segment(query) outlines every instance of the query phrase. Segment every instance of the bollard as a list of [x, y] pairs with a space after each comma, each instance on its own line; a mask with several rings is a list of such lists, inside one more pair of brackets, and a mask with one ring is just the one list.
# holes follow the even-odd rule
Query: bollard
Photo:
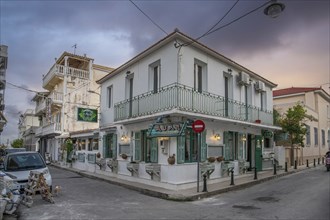
[[285, 172], [288, 172], [288, 169], [287, 162], [285, 162]]
[[297, 169], [297, 161], [295, 159], [294, 164], [294, 169]]
[[274, 173], [272, 174], [276, 175], [277, 174], [276, 167], [276, 163], [274, 163]]
[[318, 165], [320, 165], [320, 158], [318, 158]]
[[310, 161], [306, 160], [306, 167], [309, 167], [309, 162]]
[[255, 171], [254, 169], [254, 180], [255, 180], [259, 179], [257, 177], [257, 169], [258, 168], [254, 167]]
[[231, 172], [231, 181], [230, 185], [235, 185], [234, 182], [234, 169], [233, 169], [229, 172]]
[[202, 192], [207, 192], [207, 174], [204, 174], [203, 177], [203, 188]]
[[316, 165], [316, 161], [314, 157], [314, 161], [313, 164], [315, 168]]
[[324, 164], [324, 157], [322, 157], [322, 164]]

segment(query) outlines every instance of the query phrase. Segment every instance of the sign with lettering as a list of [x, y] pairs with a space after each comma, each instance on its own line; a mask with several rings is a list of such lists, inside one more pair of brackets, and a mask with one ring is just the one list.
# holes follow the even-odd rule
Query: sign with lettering
[[153, 125], [149, 128], [148, 135], [150, 137], [166, 137], [177, 136], [181, 136], [184, 131], [186, 127], [186, 123], [180, 122], [173, 122], [169, 123], [159, 123], [151, 124]]

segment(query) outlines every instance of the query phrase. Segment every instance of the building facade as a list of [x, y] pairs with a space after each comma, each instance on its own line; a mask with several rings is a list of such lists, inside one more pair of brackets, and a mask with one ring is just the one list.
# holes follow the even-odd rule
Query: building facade
[[43, 78], [43, 88], [48, 91], [37, 93], [33, 99], [36, 103], [36, 108], [35, 113], [39, 118], [40, 126], [36, 131], [36, 136], [38, 139], [38, 148], [42, 156], [49, 155], [53, 161], [62, 161], [65, 156], [63, 147], [66, 139], [70, 138], [70, 132], [81, 131], [86, 131], [92, 129], [97, 129], [99, 126], [100, 86], [95, 81], [101, 78], [112, 70], [111, 68], [93, 64], [93, 59], [86, 56], [81, 56], [65, 52], [55, 62], [55, 63]]
[[7, 121], [3, 113], [4, 112], [5, 104], [4, 100], [5, 96], [6, 80], [6, 72], [8, 61], [8, 47], [5, 45], [0, 45], [0, 136], [3, 129], [5, 125], [6, 125]]
[[23, 140], [23, 147], [27, 149], [29, 151], [36, 151], [36, 141], [35, 132], [37, 128], [39, 125], [39, 121], [37, 116], [35, 116], [35, 113], [33, 109], [27, 109], [24, 114], [21, 114], [19, 120], [18, 126], [19, 130], [19, 135]]
[[[292, 87], [273, 91], [274, 107], [279, 113], [283, 114], [290, 108], [299, 103], [307, 110], [306, 114], [311, 116], [316, 120], [307, 120], [305, 121], [307, 132], [304, 142], [304, 147], [296, 146], [295, 151], [295, 157], [299, 165], [306, 163], [306, 160], [312, 161], [314, 159], [322, 158], [329, 149], [330, 151], [330, 95], [321, 88], [309, 87]], [[285, 146], [286, 150], [285, 156], [287, 162], [290, 162], [290, 146]]]
[[[272, 111], [273, 105], [272, 90], [276, 85], [268, 80], [192, 39], [181, 32], [176, 31], [141, 53], [98, 81], [101, 86], [101, 109], [99, 154], [87, 156], [89, 162], [86, 167], [84, 152], [76, 151], [76, 161], [72, 164], [75, 168], [84, 170], [88, 169], [105, 175], [172, 189], [188, 188], [195, 184], [202, 175], [207, 173], [210, 181], [219, 181], [224, 176], [228, 175], [228, 168], [232, 167], [236, 175], [242, 174], [247, 170], [256, 167], [260, 170], [270, 167], [272, 162], [271, 157], [273, 150], [272, 132], [279, 128], [273, 125], [273, 118]], [[205, 130], [199, 134], [193, 131], [196, 120], [201, 120], [205, 125]], [[216, 157], [219, 162], [211, 163]], [[190, 46], [184, 46], [192, 42]]]

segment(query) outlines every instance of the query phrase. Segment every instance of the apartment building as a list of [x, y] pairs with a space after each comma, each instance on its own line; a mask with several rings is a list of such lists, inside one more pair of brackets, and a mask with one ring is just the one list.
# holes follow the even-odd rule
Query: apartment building
[[[173, 189], [189, 188], [197, 182], [201, 175], [207, 173], [211, 182], [215, 182], [228, 175], [228, 168], [234, 169], [235, 175], [243, 174], [246, 170], [256, 167], [260, 170], [270, 167], [272, 160], [273, 144], [272, 137], [273, 131], [280, 128], [273, 125], [273, 104], [272, 89], [277, 85], [268, 80], [180, 32], [175, 31], [119, 67], [104, 77], [97, 81], [101, 86], [101, 113], [99, 137], [100, 137], [99, 154], [88, 153], [87, 157], [89, 162], [86, 168], [84, 152], [77, 149], [73, 167], [82, 170], [92, 170], [101, 174], [162, 187]], [[201, 120], [205, 125], [205, 130], [199, 134], [193, 131], [192, 126], [196, 120]], [[221, 162], [211, 162], [216, 158]]]
[[[288, 108], [292, 107], [298, 103], [300, 103], [307, 110], [306, 114], [313, 116], [314, 120], [313, 121], [307, 120], [305, 121], [307, 132], [304, 143], [304, 147], [296, 146], [295, 151], [295, 158], [299, 164], [304, 164], [307, 160], [311, 161], [323, 157], [328, 150], [330, 150], [330, 95], [320, 87], [292, 87], [273, 91], [273, 97], [274, 107], [278, 112], [282, 114], [286, 112]], [[285, 157], [287, 162], [290, 162], [290, 146], [284, 146], [286, 149]]]
[[[50, 153], [52, 161], [62, 161], [65, 156], [63, 147], [65, 142], [70, 136], [70, 132], [80, 131], [81, 132], [99, 129], [100, 86], [95, 82], [110, 72], [113, 69], [95, 64], [92, 58], [64, 52], [55, 62], [48, 72], [43, 77], [43, 88], [47, 91], [39, 92], [33, 99], [36, 103], [35, 115], [39, 117], [40, 126], [36, 130], [37, 143], [39, 150], [43, 156]], [[87, 137], [81, 137], [89, 141], [88, 132], [86, 132]], [[97, 137], [96, 141], [99, 141]]]
[[4, 99], [5, 95], [6, 81], [6, 72], [8, 60], [8, 46], [4, 45], [0, 45], [0, 136], [3, 129], [5, 125], [6, 125], [7, 121], [3, 113], [4, 112], [5, 104]]
[[23, 147], [25, 148], [29, 151], [35, 151], [36, 149], [36, 141], [35, 132], [39, 125], [39, 121], [37, 116], [35, 116], [35, 113], [33, 109], [27, 109], [24, 113], [20, 115], [19, 120], [18, 127], [19, 131], [19, 135], [23, 140]]

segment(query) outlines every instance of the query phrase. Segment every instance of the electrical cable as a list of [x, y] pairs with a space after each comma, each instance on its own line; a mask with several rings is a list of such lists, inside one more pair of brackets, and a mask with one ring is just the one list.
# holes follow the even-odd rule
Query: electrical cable
[[204, 34], [204, 36], [200, 37], [195, 40], [195, 39], [188, 43], [182, 44], [181, 43], [178, 47], [177, 45], [176, 48], [184, 46], [188, 46], [194, 43], [197, 43], [197, 39], [198, 40], [201, 38], [209, 35], [226, 27], [243, 18], [262, 8], [272, 2], [272, 0], [270, 0], [265, 3], [264, 3], [258, 7], [250, 11], [227, 23], [213, 30], [208, 32], [209, 33]]
[[213, 28], [214, 28], [228, 15], [237, 4], [240, 1], [238, 0], [232, 5], [232, 6], [217, 23], [212, 26], [209, 30], [200, 36], [195, 39], [195, 41], [192, 41], [189, 43], [184, 44], [184, 46], [189, 46], [189, 45], [194, 43], [196, 41], [207, 35], [208, 35], [209, 32], [213, 30]]
[[142, 13], [156, 26], [163, 32], [166, 34], [164, 35], [168, 35], [168, 33], [155, 22], [140, 8], [131, 0], [128, 0]]

